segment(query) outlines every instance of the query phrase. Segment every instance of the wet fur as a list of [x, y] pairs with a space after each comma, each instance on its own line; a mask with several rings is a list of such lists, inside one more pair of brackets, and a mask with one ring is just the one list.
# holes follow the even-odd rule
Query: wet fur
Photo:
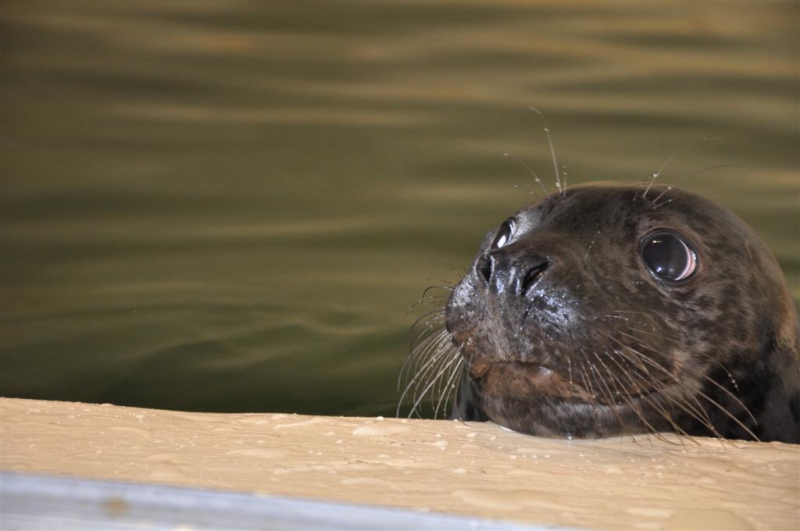
[[[780, 267], [762, 240], [736, 215], [714, 201], [671, 187], [592, 183], [557, 192], [520, 210], [512, 217], [518, 227], [506, 247], [490, 250], [498, 230], [487, 232], [471, 267], [455, 286], [441, 285], [449, 294], [448, 299], [425, 296], [421, 302], [437, 307], [418, 321], [408, 368], [411, 378], [404, 394], [414, 396], [412, 412], [418, 409], [424, 396], [432, 396], [437, 414], [458, 389], [451, 416], [468, 420], [491, 420], [518, 432], [557, 437], [601, 437], [672, 431], [682, 434], [768, 441], [800, 442], [800, 324]], [[640, 257], [641, 240], [656, 229], [672, 230], [689, 240], [698, 254], [698, 268], [693, 277], [675, 284], [653, 276]], [[550, 265], [533, 280], [525, 278], [525, 272], [544, 260]], [[492, 283], [486, 281], [489, 256], [494, 264]]]

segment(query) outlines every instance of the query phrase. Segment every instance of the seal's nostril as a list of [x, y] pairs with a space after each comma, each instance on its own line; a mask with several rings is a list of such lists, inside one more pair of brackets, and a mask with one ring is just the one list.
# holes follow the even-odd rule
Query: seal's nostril
[[528, 270], [522, 280], [520, 294], [523, 295], [540, 280], [550, 265], [549, 261], [546, 260]]
[[475, 269], [478, 274], [486, 283], [490, 282], [493, 273], [494, 267], [494, 259], [489, 255], [484, 255], [476, 262]]

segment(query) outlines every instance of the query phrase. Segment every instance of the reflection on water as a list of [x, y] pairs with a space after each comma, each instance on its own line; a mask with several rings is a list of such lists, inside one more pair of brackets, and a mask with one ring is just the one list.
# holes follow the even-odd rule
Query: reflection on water
[[783, 265], [796, 297], [800, 296], [800, 180], [797, 166], [797, 3], [738, 3], [735, 11], [719, 3], [655, 5], [574, 3], [379, 3], [6, 1], [0, 4], [1, 131], [0, 263], [0, 395], [216, 411], [292, 411], [308, 413], [392, 414], [397, 373], [407, 349], [408, 307], [434, 278], [455, 279], [451, 268], [468, 265], [482, 233], [528, 200], [529, 177], [501, 154], [521, 155], [543, 175], [551, 168], [541, 126], [528, 106], [544, 108], [569, 182], [642, 180], [679, 149], [705, 136], [723, 138], [682, 153], [663, 175], [666, 183], [709, 165], [736, 165], [691, 177], [684, 186], [721, 199], [760, 231]]

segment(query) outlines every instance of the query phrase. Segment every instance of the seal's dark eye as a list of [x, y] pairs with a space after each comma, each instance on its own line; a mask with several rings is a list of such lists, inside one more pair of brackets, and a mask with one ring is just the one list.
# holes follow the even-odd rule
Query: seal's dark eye
[[508, 242], [511, 238], [514, 228], [513, 221], [509, 220], [503, 223], [500, 227], [496, 236], [492, 244], [492, 249], [498, 249], [504, 247]]
[[697, 267], [697, 257], [695, 251], [678, 235], [667, 232], [655, 234], [644, 239], [641, 251], [642, 256], [649, 269], [658, 277], [666, 280], [675, 281], [684, 280], [693, 274]]

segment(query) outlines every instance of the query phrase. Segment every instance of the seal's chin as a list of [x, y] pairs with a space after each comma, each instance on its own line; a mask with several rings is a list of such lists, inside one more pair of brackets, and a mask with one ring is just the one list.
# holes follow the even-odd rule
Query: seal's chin
[[523, 400], [527, 398], [538, 398], [546, 396], [568, 400], [581, 400], [583, 393], [581, 388], [571, 383], [569, 378], [550, 368], [541, 364], [515, 361], [493, 362], [479, 360], [474, 360], [470, 365], [470, 376], [480, 391], [481, 396], [489, 398]]
[[626, 392], [624, 399], [615, 400], [614, 393], [598, 393], [558, 371], [539, 364], [514, 361], [499, 361], [487, 362], [479, 358], [471, 363], [469, 374], [478, 396], [481, 409], [489, 418], [498, 424], [514, 431], [548, 437], [606, 437], [629, 431], [642, 431], [640, 427], [635, 430], [637, 414], [634, 410], [641, 407], [642, 402], [652, 401], [655, 389]]

